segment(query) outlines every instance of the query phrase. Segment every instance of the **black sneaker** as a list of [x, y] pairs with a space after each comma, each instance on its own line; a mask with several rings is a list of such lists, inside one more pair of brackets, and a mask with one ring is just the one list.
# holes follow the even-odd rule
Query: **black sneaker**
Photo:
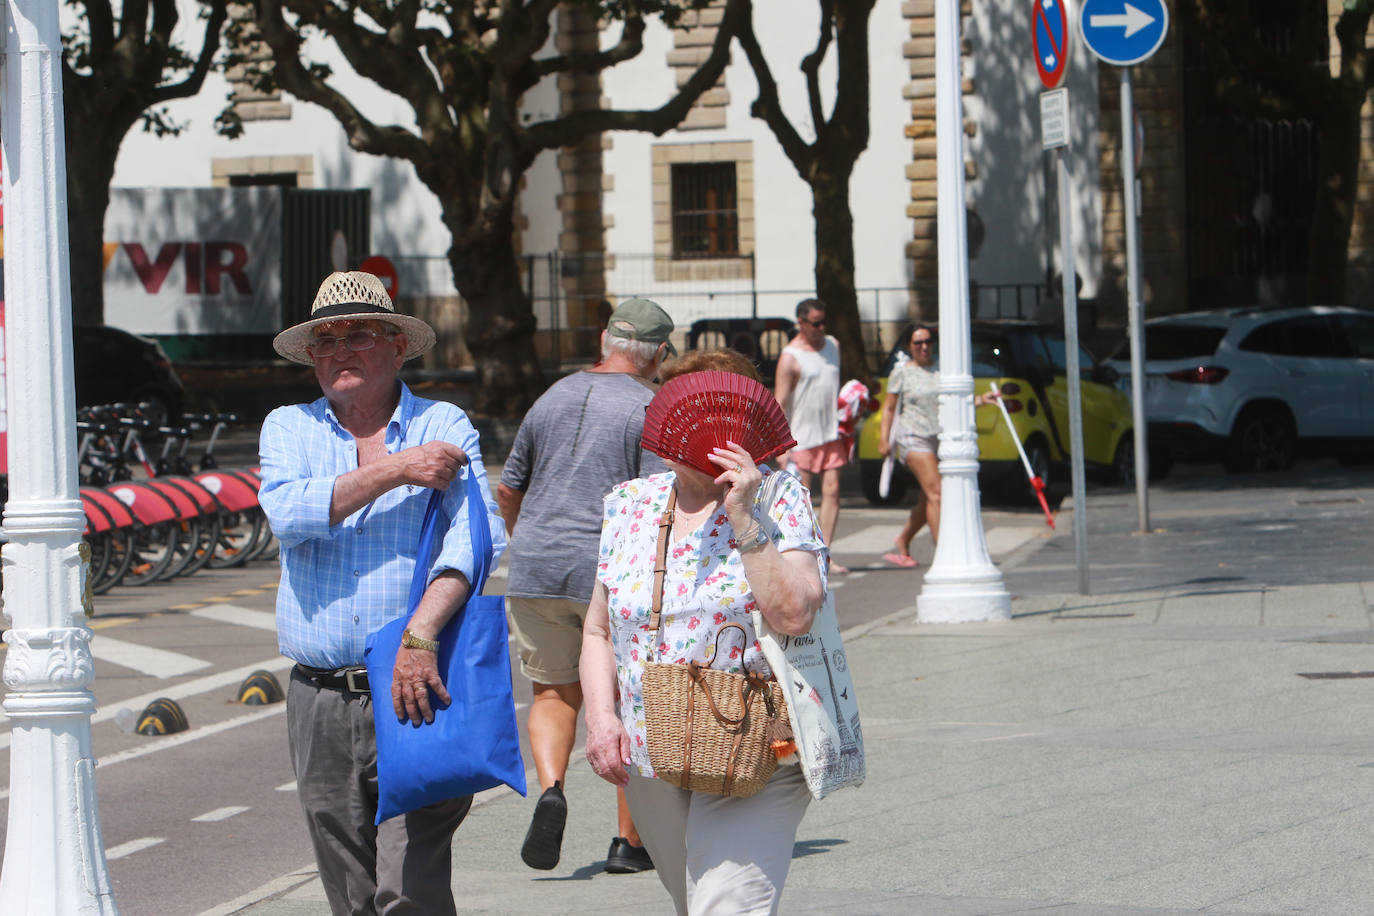
[[617, 836], [613, 839], [608, 852], [605, 872], [619, 874], [635, 873], [654, 869], [654, 865], [645, 847], [631, 845], [626, 838]]
[[559, 862], [567, 808], [566, 800], [559, 781], [542, 793], [538, 801], [525, 839], [521, 849], [521, 858], [529, 867], [542, 870], [552, 870]]

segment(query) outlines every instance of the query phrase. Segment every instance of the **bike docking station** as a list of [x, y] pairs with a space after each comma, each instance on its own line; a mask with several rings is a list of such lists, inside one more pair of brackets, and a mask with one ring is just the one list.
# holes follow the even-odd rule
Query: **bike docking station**
[[[1143, 136], [1133, 105], [1131, 67], [1155, 54], [1167, 34], [1168, 12], [1163, 0], [1083, 0], [1075, 25], [1083, 42], [1098, 60], [1121, 67], [1122, 162], [1127, 259], [1128, 314], [1130, 335], [1133, 436], [1139, 531], [1149, 532], [1147, 492], [1148, 468], [1147, 430], [1144, 416], [1143, 321], [1140, 297], [1140, 264], [1138, 218], [1138, 182]], [[1085, 489], [1075, 253], [1068, 162], [1072, 131], [1069, 90], [1061, 86], [1068, 71], [1072, 41], [1070, 23], [1074, 18], [1067, 0], [1032, 0], [1031, 34], [1037, 72], [1045, 90], [1039, 97], [1042, 151], [1055, 151], [1061, 259], [1060, 282], [1064, 312], [1066, 378], [1069, 402], [1074, 541], [1080, 593], [1089, 594]]]

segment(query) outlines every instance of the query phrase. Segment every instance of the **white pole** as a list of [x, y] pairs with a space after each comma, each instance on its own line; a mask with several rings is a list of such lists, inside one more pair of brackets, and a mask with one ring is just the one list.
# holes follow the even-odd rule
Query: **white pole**
[[1087, 560], [1085, 470], [1083, 448], [1080, 362], [1078, 352], [1076, 257], [1073, 235], [1071, 200], [1066, 146], [1057, 149], [1057, 167], [1061, 249], [1061, 282], [1064, 311], [1066, 378], [1068, 396], [1075, 553], [1081, 594], [1090, 594]]
[[93, 664], [83, 606], [85, 566], [79, 546], [85, 521], [77, 487], [61, 62], [57, 2], [53, 0], [7, 0], [0, 107], [7, 237], [5, 270], [7, 394], [9, 425], [9, 500], [4, 509], [4, 607], [10, 619], [2, 678], [9, 691], [2, 705], [12, 724], [9, 815], [0, 888], [0, 913], [112, 914], [117, 912], [104, 854], [96, 799], [91, 734]]
[[960, 0], [937, 0], [935, 30], [937, 117], [938, 243], [940, 351], [939, 414], [940, 421], [939, 468], [942, 476], [939, 544], [918, 599], [917, 620], [931, 624], [1010, 619], [1010, 598], [998, 569], [991, 563], [982, 527], [978, 486], [978, 446], [974, 419], [968, 286], [961, 86]]
[[1133, 106], [1132, 67], [1121, 67], [1120, 87], [1122, 138], [1123, 195], [1126, 245], [1128, 262], [1127, 277], [1129, 338], [1136, 488], [1139, 532], [1149, 533], [1147, 423], [1145, 415], [1143, 312], [1140, 290], [1141, 272], [1138, 223], [1136, 161], [1137, 156]]

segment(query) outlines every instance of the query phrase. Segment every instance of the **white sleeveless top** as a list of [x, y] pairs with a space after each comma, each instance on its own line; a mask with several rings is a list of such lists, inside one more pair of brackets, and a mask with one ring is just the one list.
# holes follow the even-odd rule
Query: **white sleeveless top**
[[840, 361], [837, 340], [831, 336], [827, 336], [821, 351], [813, 351], [802, 346], [789, 345], [787, 349], [800, 366], [800, 375], [791, 394], [787, 412], [792, 433], [800, 450], [814, 448], [839, 438], [837, 404], [840, 383]]

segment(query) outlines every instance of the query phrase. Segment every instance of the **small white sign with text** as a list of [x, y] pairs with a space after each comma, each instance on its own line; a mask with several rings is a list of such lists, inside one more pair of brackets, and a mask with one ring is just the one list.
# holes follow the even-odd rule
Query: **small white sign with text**
[[1061, 88], [1040, 93], [1040, 115], [1042, 138], [1042, 149], [1047, 150], [1069, 146], [1069, 115], [1068, 94], [1066, 89]]

